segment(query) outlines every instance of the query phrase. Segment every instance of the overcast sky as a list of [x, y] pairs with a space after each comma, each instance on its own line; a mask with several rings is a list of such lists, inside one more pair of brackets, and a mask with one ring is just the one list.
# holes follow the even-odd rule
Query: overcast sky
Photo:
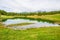
[[47, 11], [60, 10], [60, 0], [0, 0], [0, 9], [7, 11], [16, 12], [23, 12], [27, 11], [25, 12], [34, 11], [39, 11], [37, 10], [42, 11]]

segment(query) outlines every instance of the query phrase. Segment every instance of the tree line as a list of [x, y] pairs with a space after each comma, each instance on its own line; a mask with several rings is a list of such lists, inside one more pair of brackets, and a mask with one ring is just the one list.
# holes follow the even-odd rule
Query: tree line
[[47, 11], [40, 12], [42, 11], [34, 12], [24, 12], [20, 13], [12, 12], [7, 12], [3, 10], [0, 10], [0, 15], [4, 15], [11, 16], [17, 15], [18, 16], [25, 16], [30, 15], [28, 16], [33, 15], [39, 15], [37, 16], [44, 15], [51, 15], [56, 14], [60, 14], [60, 11], [55, 11], [45, 12]]

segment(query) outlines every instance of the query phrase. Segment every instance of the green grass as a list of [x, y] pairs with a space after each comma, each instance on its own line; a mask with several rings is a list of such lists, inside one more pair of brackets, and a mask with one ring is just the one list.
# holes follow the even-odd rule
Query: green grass
[[37, 28], [24, 30], [15, 30], [6, 28], [2, 28], [1, 26], [0, 31], [0, 40], [60, 40], [60, 27], [49, 27]]
[[[21, 30], [15, 30], [6, 28], [5, 29], [1, 23], [0, 24], [0, 40], [60, 40], [60, 27], [49, 27], [37, 28], [33, 28], [35, 29], [31, 28], [33, 29]], [[59, 15], [57, 14], [53, 15], [44, 15], [46, 16], [42, 15], [44, 16], [39, 16], [39, 18], [47, 19], [47, 20], [60, 21], [60, 13]], [[10, 17], [6, 16], [7, 17], [3, 16], [0, 18], [12, 18], [14, 17]], [[36, 16], [36, 18], [37, 18], [37, 17]], [[59, 23], [60, 23], [60, 22], [59, 21]], [[19, 24], [18, 23], [18, 25], [19, 25]], [[37, 24], [37, 26], [38, 26], [38, 25]]]
[[[35, 18], [36, 20], [37, 18], [41, 18], [41, 19], [47, 19], [47, 20], [58, 21], [60, 22], [60, 14], [54, 14], [54, 15], [42, 15], [42, 16], [34, 15], [34, 16], [28, 16], [28, 15], [26, 16], [27, 18]], [[5, 16], [5, 15], [1, 15], [1, 19], [15, 18], [15, 17], [23, 17], [23, 16]], [[25, 16], [24, 17], [25, 17]]]
[[8, 27], [17, 26], [23, 26], [33, 24], [35, 23], [30, 23], [26, 22], [28, 23], [21, 23], [13, 24], [7, 25]]
[[41, 18], [49, 20], [58, 21], [60, 22], [60, 14], [57, 14], [53, 15], [49, 15], [41, 16]]
[[11, 16], [1, 15], [1, 18], [13, 18], [15, 16]]
[[47, 15], [37, 16], [39, 15], [31, 16], [26, 16], [30, 18], [36, 18], [34, 19], [38, 18], [50, 20], [55, 21], [60, 21], [60, 14], [55, 14], [53, 15]]
[[24, 16], [17, 16], [15, 15], [13, 16], [1, 15], [1, 18], [6, 19], [18, 17], [26, 17]]

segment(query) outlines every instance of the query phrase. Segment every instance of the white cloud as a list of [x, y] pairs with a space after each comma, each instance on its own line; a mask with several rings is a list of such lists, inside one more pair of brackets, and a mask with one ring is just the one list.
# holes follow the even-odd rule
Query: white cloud
[[11, 11], [18, 12], [21, 11], [19, 12], [27, 11], [31, 11], [44, 10], [50, 11], [51, 10], [60, 10], [60, 0], [0, 0], [0, 9], [6, 10], [7, 11]]

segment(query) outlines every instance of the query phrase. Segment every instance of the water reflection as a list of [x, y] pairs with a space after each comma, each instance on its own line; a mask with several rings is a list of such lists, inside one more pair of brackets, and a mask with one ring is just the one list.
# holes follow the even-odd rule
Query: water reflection
[[17, 30], [23, 30], [31, 28], [36, 28], [45, 27], [56, 26], [60, 26], [58, 24], [54, 24], [50, 23], [50, 24], [46, 22], [45, 23], [39, 22], [41, 23], [37, 23], [24, 26], [19, 26], [9, 27], [7, 28], [11, 28]]
[[9, 19], [5, 21], [4, 24], [7, 25], [12, 24], [23, 23], [38, 23], [38, 21], [27, 20], [23, 19]]
[[6, 20], [5, 22], [2, 22], [6, 25], [14, 24], [21, 23], [35, 23], [33, 24], [27, 25], [19, 26], [7, 27], [9, 28], [18, 29], [22, 29], [35, 28], [43, 27], [56, 26], [60, 26], [58, 24], [48, 23], [50, 22], [45, 22], [41, 21], [39, 22], [35, 20], [31, 20], [21, 19], [10, 19]]

